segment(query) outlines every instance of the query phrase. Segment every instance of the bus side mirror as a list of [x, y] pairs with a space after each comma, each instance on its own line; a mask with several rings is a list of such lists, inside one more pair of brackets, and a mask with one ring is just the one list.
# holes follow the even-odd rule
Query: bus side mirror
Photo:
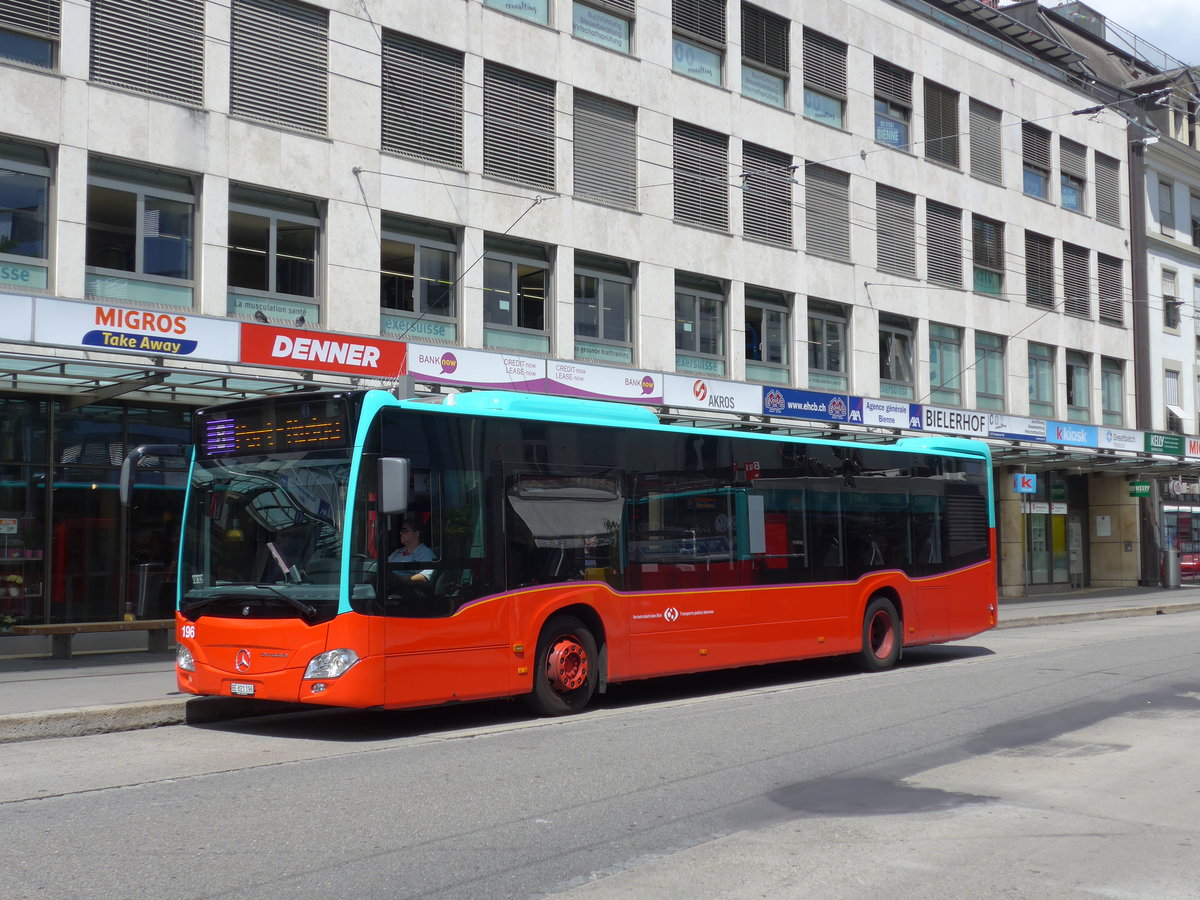
[[191, 449], [188, 445], [174, 444], [167, 445], [140, 445], [132, 449], [122, 462], [119, 487], [119, 494], [122, 505], [128, 506], [131, 498], [136, 474], [136, 468], [142, 459], [148, 456], [179, 458], [186, 458]]
[[400, 514], [407, 510], [410, 473], [410, 460], [406, 458], [383, 457], [379, 461], [379, 513], [387, 515]]

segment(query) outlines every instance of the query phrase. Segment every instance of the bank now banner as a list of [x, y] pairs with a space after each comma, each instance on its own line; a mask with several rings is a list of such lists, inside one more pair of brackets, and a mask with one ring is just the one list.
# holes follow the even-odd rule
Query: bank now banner
[[491, 352], [409, 343], [408, 348], [408, 371], [415, 381], [542, 393], [546, 391], [547, 367], [545, 359], [498, 352]]
[[657, 373], [640, 372], [571, 362], [547, 361], [547, 391], [553, 394], [592, 399], [630, 401], [648, 404], [662, 404], [663, 376]]
[[236, 362], [238, 357], [238, 322], [185, 315], [172, 311], [139, 309], [50, 298], [35, 298], [33, 336], [34, 342], [163, 357], [188, 358]]
[[351, 335], [344, 335], [246, 323], [241, 323], [241, 363], [253, 365], [283, 366], [304, 371], [319, 371], [382, 379], [396, 378], [406, 373], [406, 345], [401, 342]]

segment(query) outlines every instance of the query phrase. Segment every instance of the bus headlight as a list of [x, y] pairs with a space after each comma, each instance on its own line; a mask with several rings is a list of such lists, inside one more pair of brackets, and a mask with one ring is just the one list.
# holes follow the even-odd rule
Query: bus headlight
[[195, 666], [194, 659], [190, 651], [186, 646], [179, 644], [177, 647], [177, 655], [176, 662], [177, 668], [184, 671], [195, 672]]
[[309, 662], [304, 675], [304, 679], [330, 679], [340, 677], [360, 660], [353, 649], [340, 648], [319, 654]]

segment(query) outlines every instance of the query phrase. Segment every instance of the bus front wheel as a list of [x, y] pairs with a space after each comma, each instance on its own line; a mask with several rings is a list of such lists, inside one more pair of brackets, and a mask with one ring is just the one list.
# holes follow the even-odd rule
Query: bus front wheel
[[559, 716], [577, 712], [586, 707], [595, 692], [598, 679], [598, 655], [596, 641], [588, 627], [574, 616], [560, 615], [550, 619], [542, 630], [537, 646], [533, 690], [524, 698], [527, 706], [538, 715]]
[[893, 601], [883, 596], [874, 596], [868, 605], [864, 617], [862, 639], [862, 648], [857, 657], [858, 664], [864, 671], [873, 672], [885, 670], [895, 665], [900, 658], [903, 642], [902, 625]]

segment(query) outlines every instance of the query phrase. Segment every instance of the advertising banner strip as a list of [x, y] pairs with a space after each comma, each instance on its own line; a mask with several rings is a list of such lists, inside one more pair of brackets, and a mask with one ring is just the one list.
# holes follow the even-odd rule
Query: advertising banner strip
[[663, 376], [664, 384], [663, 393], [665, 405], [686, 409], [696, 409], [739, 414], [762, 415], [763, 409], [762, 387], [758, 385], [730, 382], [711, 378], [668, 374]]
[[[763, 387], [763, 410], [768, 415], [834, 422], [860, 421], [852, 418], [848, 395], [809, 391], [776, 387]], [[855, 414], [861, 416], [861, 411]]]
[[545, 359], [506, 354], [429, 345], [408, 344], [408, 372], [415, 380], [441, 384], [545, 393], [547, 389], [547, 368]]
[[851, 421], [857, 421], [864, 425], [912, 430], [923, 430], [921, 406], [915, 404], [899, 401], [854, 397], [850, 397]]
[[256, 365], [283, 366], [296, 369], [319, 371], [383, 379], [394, 378], [406, 374], [406, 344], [396, 341], [247, 323], [241, 323], [241, 363]]
[[1046, 442], [1046, 420], [1036, 419], [999, 413], [988, 413], [988, 437], [1012, 440], [1020, 440], [1040, 442]]
[[159, 310], [141, 310], [102, 304], [84, 303], [47, 298], [35, 298], [33, 338], [34, 342], [164, 357], [193, 358], [231, 362], [238, 362], [239, 322], [194, 316]]
[[1093, 448], [1098, 447], [1098, 429], [1094, 426], [1072, 423], [1049, 421], [1047, 425], [1047, 442], [1055, 444]]
[[973, 437], [989, 437], [989, 415], [983, 412], [925, 406], [922, 415], [924, 430]]
[[33, 339], [33, 297], [0, 292], [0, 340], [22, 343], [30, 343]]
[[547, 391], [551, 394], [591, 399], [659, 404], [663, 402], [662, 375], [569, 362], [550, 361], [548, 365]]

